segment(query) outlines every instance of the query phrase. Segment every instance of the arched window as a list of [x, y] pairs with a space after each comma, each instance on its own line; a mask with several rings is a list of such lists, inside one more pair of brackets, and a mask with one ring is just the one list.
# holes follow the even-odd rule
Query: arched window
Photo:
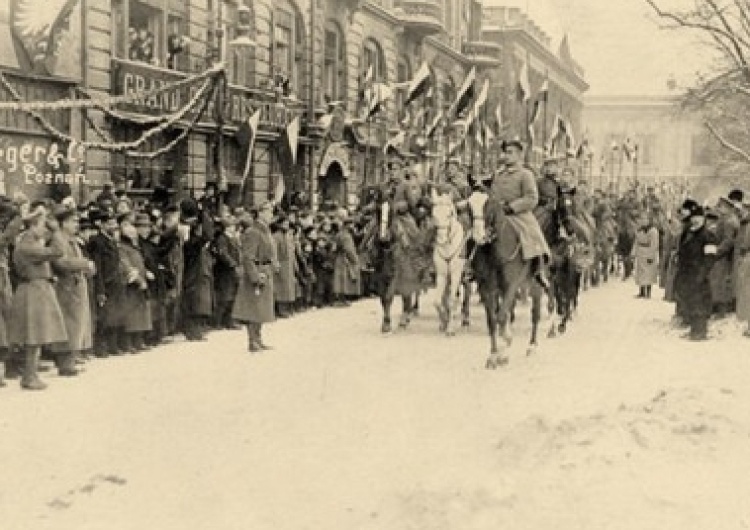
[[346, 61], [345, 36], [339, 24], [335, 20], [330, 20], [326, 22], [325, 33], [324, 66], [324, 93], [332, 101], [346, 101]]
[[306, 86], [304, 65], [310, 61], [305, 61], [305, 48], [304, 21], [297, 7], [289, 0], [276, 0], [274, 4], [273, 21], [272, 57], [273, 73], [289, 80], [289, 85], [292, 91], [300, 98], [304, 98], [303, 90]]
[[381, 46], [373, 39], [369, 38], [365, 40], [363, 47], [363, 72], [366, 73], [372, 66], [373, 77], [373, 81], [383, 82], [387, 81], [387, 70], [385, 62], [385, 58]]

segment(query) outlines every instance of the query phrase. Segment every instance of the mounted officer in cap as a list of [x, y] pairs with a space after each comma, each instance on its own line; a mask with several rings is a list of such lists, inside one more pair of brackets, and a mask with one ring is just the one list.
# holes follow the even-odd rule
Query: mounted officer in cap
[[472, 187], [468, 177], [463, 170], [460, 157], [451, 157], [446, 163], [446, 181], [438, 186], [441, 193], [450, 195], [456, 207], [459, 220], [463, 227], [467, 232], [471, 227], [471, 219], [468, 204], [468, 199], [472, 192]]
[[494, 179], [490, 195], [490, 207], [487, 217], [487, 225], [494, 228], [497, 217], [497, 208], [501, 208], [511, 225], [518, 234], [523, 259], [531, 262], [532, 274], [542, 287], [548, 289], [549, 285], [544, 273], [544, 264], [550, 255], [550, 251], [538, 221], [533, 213], [539, 202], [539, 194], [536, 180], [532, 172], [523, 166], [523, 146], [519, 140], [513, 140], [505, 144], [504, 149], [508, 159], [507, 169]]

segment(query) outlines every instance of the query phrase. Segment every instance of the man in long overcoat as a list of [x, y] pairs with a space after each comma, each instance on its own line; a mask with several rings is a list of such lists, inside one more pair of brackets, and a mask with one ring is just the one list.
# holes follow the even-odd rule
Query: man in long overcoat
[[276, 247], [268, 226], [273, 216], [273, 204], [265, 201], [258, 209], [258, 219], [244, 231], [241, 237], [241, 256], [240, 260], [242, 273], [232, 315], [235, 320], [245, 323], [247, 327], [250, 353], [270, 349], [262, 340], [262, 324], [274, 321], [274, 288], [273, 281], [275, 269], [277, 265]]
[[94, 294], [96, 298], [98, 323], [96, 327], [95, 356], [103, 357], [119, 354], [119, 343], [123, 324], [122, 311], [121, 307], [125, 286], [117, 238], [118, 224], [112, 213], [103, 211], [96, 222], [99, 226], [99, 232], [90, 240], [88, 252], [95, 264], [96, 272], [94, 279]]
[[507, 170], [501, 175], [495, 178], [492, 184], [490, 206], [487, 223], [488, 227], [495, 228], [495, 221], [498, 217], [497, 209], [501, 208], [507, 219], [516, 231], [518, 235], [521, 247], [521, 254], [524, 260], [530, 260], [534, 278], [547, 290], [548, 282], [544, 274], [544, 262], [550, 256], [550, 251], [539, 224], [533, 212], [537, 205], [539, 199], [536, 179], [530, 171], [522, 166], [523, 145], [516, 140], [506, 143], [505, 150], [508, 161]]
[[231, 314], [233, 305], [237, 292], [239, 281], [240, 253], [240, 245], [236, 232], [238, 221], [232, 216], [227, 216], [221, 219], [221, 228], [217, 233], [214, 245], [214, 281], [216, 301], [216, 314], [215, 318], [217, 327], [228, 329], [235, 329]]
[[718, 213], [718, 219], [715, 230], [718, 245], [717, 254], [711, 271], [710, 278], [712, 296], [713, 310], [720, 318], [731, 311], [735, 300], [732, 272], [734, 257], [734, 248], [740, 226], [736, 207], [729, 198], [722, 197], [717, 207]]
[[187, 340], [192, 341], [198, 341], [205, 340], [204, 332], [207, 321], [213, 314], [214, 309], [213, 288], [213, 260], [209, 248], [211, 241], [209, 234], [210, 229], [207, 217], [200, 214], [194, 204], [187, 202], [181, 205], [182, 213], [189, 228], [189, 234], [183, 246], [184, 270], [182, 300], [182, 311], [184, 332]]
[[706, 340], [708, 336], [708, 320], [711, 314], [711, 293], [709, 276], [717, 252], [716, 237], [706, 228], [705, 211], [698, 203], [688, 203], [688, 211], [689, 225], [682, 235], [677, 255], [678, 269], [675, 279], [675, 293], [683, 307], [684, 315], [690, 326], [690, 332], [684, 337], [694, 341]]
[[53, 345], [52, 350], [57, 354], [56, 361], [59, 375], [66, 377], [77, 375], [76, 357], [92, 347], [93, 326], [87, 277], [91, 277], [95, 272], [94, 262], [86, 258], [77, 238], [78, 226], [77, 211], [63, 207], [55, 213], [61, 228], [53, 234], [50, 247], [62, 255], [51, 263], [57, 279], [55, 285], [56, 295], [63, 314], [67, 333], [67, 342]]

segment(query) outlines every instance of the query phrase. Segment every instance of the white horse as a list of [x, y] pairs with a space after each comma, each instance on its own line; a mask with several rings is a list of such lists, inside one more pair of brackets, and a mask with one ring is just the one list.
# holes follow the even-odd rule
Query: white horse
[[436, 290], [439, 297], [435, 303], [440, 320], [440, 331], [444, 331], [447, 336], [453, 336], [455, 332], [453, 320], [458, 313], [462, 282], [462, 275], [466, 260], [463, 253], [466, 242], [466, 234], [458, 218], [455, 206], [450, 195], [440, 195], [433, 188], [432, 193], [432, 218], [437, 232], [433, 257], [436, 276]]

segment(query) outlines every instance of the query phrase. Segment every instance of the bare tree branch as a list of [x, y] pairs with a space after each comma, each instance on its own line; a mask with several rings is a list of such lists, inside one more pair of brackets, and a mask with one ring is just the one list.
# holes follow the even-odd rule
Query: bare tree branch
[[705, 0], [713, 9], [725, 29], [728, 40], [730, 40], [731, 46], [735, 51], [736, 55], [740, 59], [741, 65], [747, 68], [747, 62], [742, 48], [743, 46], [748, 47], [748, 44], [729, 23], [722, 9], [720, 9], [714, 0]]
[[743, 159], [746, 163], [750, 163], [750, 153], [749, 153], [736, 145], [728, 141], [716, 128], [710, 121], [706, 120], [705, 119], [704, 124], [721, 145]]

